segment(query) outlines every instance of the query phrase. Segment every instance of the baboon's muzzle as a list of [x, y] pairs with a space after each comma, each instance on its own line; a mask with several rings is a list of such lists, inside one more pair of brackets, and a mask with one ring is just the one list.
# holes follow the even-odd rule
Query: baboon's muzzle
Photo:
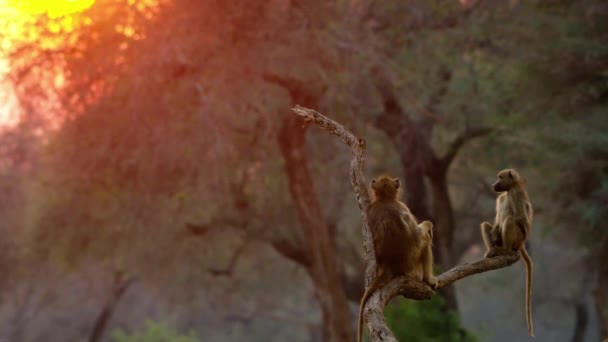
[[502, 192], [507, 191], [506, 187], [499, 181], [496, 181], [492, 186], [493, 190], [496, 192]]

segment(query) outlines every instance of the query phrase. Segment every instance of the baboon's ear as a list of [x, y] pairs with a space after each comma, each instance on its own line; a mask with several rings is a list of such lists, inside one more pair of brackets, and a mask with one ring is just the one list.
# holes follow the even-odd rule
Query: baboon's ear
[[514, 178], [510, 169], [508, 172], [509, 177], [512, 179]]
[[399, 189], [400, 185], [400, 182], [398, 178], [395, 178], [394, 181], [396, 189]]

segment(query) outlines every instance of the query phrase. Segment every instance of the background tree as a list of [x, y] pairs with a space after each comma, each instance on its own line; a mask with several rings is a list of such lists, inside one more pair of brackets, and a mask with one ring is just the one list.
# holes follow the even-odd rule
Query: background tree
[[[171, 0], [97, 0], [89, 9], [62, 17], [2, 15], [2, 26], [21, 25], [27, 34], [2, 31], [2, 60], [10, 64], [7, 77], [17, 94], [20, 122], [2, 131], [2, 240], [1, 264], [6, 271], [0, 314], [28, 325], [25, 335], [9, 340], [32, 340], [44, 333], [61, 341], [89, 337], [111, 297], [116, 272], [137, 279], [122, 296], [104, 330], [137, 329], [146, 318], [170, 324], [183, 333], [194, 327], [201, 338], [211, 340], [252, 339], [339, 340], [353, 333], [354, 309], [363, 291], [364, 268], [358, 214], [345, 173], [349, 158], [342, 145], [320, 133], [303, 129], [287, 110], [297, 103], [325, 111], [368, 141], [367, 173], [389, 172], [401, 176], [406, 182], [406, 200], [418, 218], [435, 221], [439, 265], [444, 269], [481, 254], [478, 223], [492, 217], [494, 195], [487, 186], [498, 169], [514, 165], [526, 176], [538, 214], [531, 245], [540, 272], [535, 287], [549, 291], [535, 297], [534, 310], [541, 321], [538, 333], [557, 342], [570, 334], [597, 341], [598, 327], [608, 327], [602, 266], [605, 236], [599, 228], [605, 213], [605, 165], [606, 52], [606, 5], [600, 1], [471, 2], [387, 1], [246, 1], [230, 2]], [[498, 305], [494, 302], [524, 302], [512, 288], [524, 284], [517, 267], [465, 280], [444, 294], [447, 311], [441, 320], [459, 313], [463, 325], [482, 338], [499, 341], [519, 327], [519, 306]], [[11, 336], [17, 324], [0, 325], [0, 336]], [[474, 296], [476, 292], [488, 293], [486, 307]], [[45, 318], [71, 321], [69, 325], [49, 324]], [[598, 286], [581, 286], [582, 281], [598, 279]], [[40, 269], [50, 279], [39, 285]]]

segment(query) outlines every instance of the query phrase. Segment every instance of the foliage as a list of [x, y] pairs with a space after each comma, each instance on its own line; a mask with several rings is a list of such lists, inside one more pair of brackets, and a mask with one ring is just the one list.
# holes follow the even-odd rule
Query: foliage
[[388, 325], [394, 333], [396, 338], [400, 341], [439, 342], [474, 342], [478, 339], [470, 332], [465, 330], [461, 327], [457, 314], [452, 312], [446, 312], [444, 306], [444, 300], [439, 296], [434, 296], [431, 300], [421, 301], [416, 301], [406, 300], [401, 298], [395, 299], [388, 305], [385, 311], [385, 315]]
[[196, 342], [200, 341], [195, 332], [191, 331], [186, 334], [182, 334], [172, 329], [162, 322], [158, 323], [150, 320], [146, 320], [144, 330], [140, 332], [135, 332], [131, 334], [128, 334], [119, 329], [112, 332], [112, 341], [117, 342]]

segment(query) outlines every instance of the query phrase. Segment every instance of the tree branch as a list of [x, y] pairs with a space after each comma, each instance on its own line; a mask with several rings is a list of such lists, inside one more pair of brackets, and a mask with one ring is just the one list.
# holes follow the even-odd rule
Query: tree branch
[[229, 277], [233, 276], [234, 271], [241, 256], [245, 250], [248, 246], [248, 241], [246, 240], [235, 250], [231, 256], [227, 266], [223, 268], [211, 268], [207, 271], [212, 275], [218, 277]]
[[[298, 115], [302, 116], [307, 122], [316, 124], [323, 129], [336, 136], [352, 148], [353, 157], [350, 171], [351, 181], [360, 210], [363, 223], [363, 242], [367, 264], [365, 277], [367, 287], [371, 282], [376, 263], [371, 234], [367, 220], [367, 208], [371, 204], [363, 171], [363, 155], [365, 147], [364, 140], [358, 137], [338, 123], [313, 110], [297, 106], [292, 110]], [[428, 285], [421, 281], [401, 276], [393, 280], [381, 289], [375, 292], [370, 298], [364, 310], [364, 318], [368, 323], [372, 342], [393, 342], [397, 341], [387, 325], [383, 314], [385, 305], [395, 296], [402, 295], [407, 298], [418, 300], [431, 298], [436, 292]], [[482, 259], [457, 266], [438, 276], [439, 288], [444, 287], [462, 278], [484, 272], [509, 266], [519, 259], [519, 254], [510, 254], [491, 258]], [[472, 137], [486, 134], [485, 129], [481, 132], [468, 131], [466, 137], [456, 140], [464, 140], [453, 144], [455, 150]]]
[[490, 134], [493, 130], [493, 128], [487, 127], [481, 127], [479, 128], [471, 129], [467, 129], [463, 132], [451, 143], [449, 148], [445, 155], [440, 159], [441, 163], [444, 167], [448, 167], [451, 163], [462, 146], [471, 139], [483, 136]]
[[[230, 226], [234, 227], [245, 234], [244, 238], [251, 241], [255, 240], [260, 242], [269, 244], [275, 251], [284, 257], [306, 268], [310, 267], [310, 260], [302, 246], [295, 242], [285, 239], [280, 238], [276, 239], [260, 239], [257, 235], [249, 233], [246, 227], [246, 223], [238, 219], [234, 219], [230, 217], [223, 217], [207, 224], [186, 222], [185, 226], [189, 234], [199, 237], [204, 237], [209, 231], [215, 227], [221, 227], [224, 231], [226, 226]], [[209, 270], [209, 272], [215, 275], [230, 275], [231, 266], [227, 269], [221, 270]], [[233, 257], [237, 257], [245, 246], [240, 246]], [[232, 260], [229, 264], [233, 264]]]

